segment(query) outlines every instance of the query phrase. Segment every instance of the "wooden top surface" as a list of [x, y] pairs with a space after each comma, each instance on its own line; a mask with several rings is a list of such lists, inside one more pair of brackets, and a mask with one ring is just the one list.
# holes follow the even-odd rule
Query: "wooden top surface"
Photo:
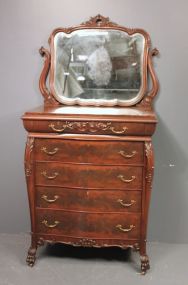
[[22, 117], [22, 119], [43, 120], [49, 120], [47, 119], [53, 120], [77, 118], [78, 119], [100, 119], [100, 120], [104, 119], [123, 120], [139, 122], [157, 122], [157, 118], [155, 114], [152, 110], [148, 110], [134, 107], [98, 107], [68, 106], [64, 106], [40, 106], [34, 109], [27, 111]]

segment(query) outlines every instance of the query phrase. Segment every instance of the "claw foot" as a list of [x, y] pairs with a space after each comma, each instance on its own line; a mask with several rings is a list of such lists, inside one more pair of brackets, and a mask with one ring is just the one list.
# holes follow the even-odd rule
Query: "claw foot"
[[146, 274], [147, 270], [151, 269], [150, 268], [149, 259], [147, 255], [143, 255], [142, 257], [141, 255], [141, 274], [144, 275]]
[[36, 249], [30, 249], [27, 256], [26, 261], [29, 266], [32, 267], [34, 266], [36, 258]]

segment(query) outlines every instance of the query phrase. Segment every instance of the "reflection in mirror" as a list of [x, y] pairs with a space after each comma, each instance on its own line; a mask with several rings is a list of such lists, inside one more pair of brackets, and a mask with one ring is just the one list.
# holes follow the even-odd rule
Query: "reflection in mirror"
[[75, 31], [69, 34], [63, 32], [59, 32], [55, 35], [54, 42], [54, 74], [53, 87], [57, 100], [65, 104], [80, 103], [99, 105], [105, 105], [106, 101], [110, 105], [121, 104], [135, 99], [139, 94], [142, 88], [143, 82], [143, 63], [145, 39], [142, 34], [137, 33], [130, 36], [125, 32], [119, 30], [91, 29], [84, 29]]

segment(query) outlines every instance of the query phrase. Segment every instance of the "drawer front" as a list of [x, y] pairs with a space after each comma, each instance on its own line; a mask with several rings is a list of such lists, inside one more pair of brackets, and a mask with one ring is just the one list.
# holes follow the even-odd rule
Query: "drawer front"
[[141, 212], [141, 191], [114, 191], [107, 190], [105, 191], [89, 190], [67, 189], [55, 187], [37, 187], [36, 197], [37, 203], [37, 207], [44, 208], [72, 210], [86, 211], [90, 211], [97, 212], [95, 211], [124, 212]]
[[74, 165], [64, 164], [52, 162], [48, 163], [46, 162], [37, 162], [36, 165], [36, 185], [47, 185], [67, 187], [74, 187], [88, 189], [88, 188], [119, 189], [130, 189], [141, 190], [142, 186], [142, 167], [116, 166], [104, 166], [82, 165]]
[[113, 214], [95, 213], [86, 213], [72, 212], [57, 210], [51, 210], [37, 209], [37, 233], [57, 234], [70, 236], [89, 237], [96, 237], [121, 238], [125, 239], [134, 238], [139, 238], [140, 234], [140, 214], [130, 213], [119, 213]]
[[143, 163], [143, 142], [118, 142], [96, 141], [79, 141], [73, 140], [51, 139], [36, 139], [35, 144], [35, 153], [37, 161], [57, 161], [77, 163], [84, 163], [107, 164], [117, 164], [115, 165], [124, 164], [139, 164]]
[[44, 120], [32, 120], [26, 121], [26, 119], [24, 123], [26, 128], [30, 132], [36, 132], [59, 133], [66, 133], [89, 134], [96, 134], [119, 135], [148, 135], [152, 132], [150, 130], [148, 131], [145, 123], [131, 122], [126, 123], [124, 122], [112, 122], [90, 121], [66, 121]]

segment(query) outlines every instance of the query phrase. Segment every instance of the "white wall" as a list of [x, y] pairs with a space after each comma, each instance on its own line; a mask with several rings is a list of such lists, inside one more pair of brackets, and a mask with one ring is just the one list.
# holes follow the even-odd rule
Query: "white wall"
[[187, 32], [188, 22], [187, 18], [188, 4], [186, 0], [173, 1], [167, 0], [152, 1], [148, 0], [87, 0], [71, 1], [55, 0], [51, 1], [37, 0], [0, 0], [0, 80], [1, 96], [0, 129], [1, 133], [0, 144], [0, 232], [21, 232], [30, 231], [29, 216], [27, 197], [23, 166], [23, 159], [26, 134], [23, 128], [20, 118], [24, 111], [43, 103], [38, 87], [38, 80], [43, 62], [38, 53], [38, 49], [42, 45], [48, 47], [47, 41], [50, 33], [55, 27], [76, 25], [99, 13], [105, 16], [109, 16], [112, 21], [130, 27], [141, 27], [148, 31], [152, 39], [153, 46], [158, 48], [161, 54], [159, 59], [155, 59], [155, 67], [160, 81], [161, 89], [155, 105], [159, 118], [159, 125], [153, 139], [155, 148], [156, 164], [154, 184], [149, 223], [149, 239], [170, 242], [188, 242], [188, 173], [187, 169], [188, 161], [188, 137], [187, 126], [188, 118], [187, 114], [188, 102], [187, 88], [188, 82], [188, 41]]

